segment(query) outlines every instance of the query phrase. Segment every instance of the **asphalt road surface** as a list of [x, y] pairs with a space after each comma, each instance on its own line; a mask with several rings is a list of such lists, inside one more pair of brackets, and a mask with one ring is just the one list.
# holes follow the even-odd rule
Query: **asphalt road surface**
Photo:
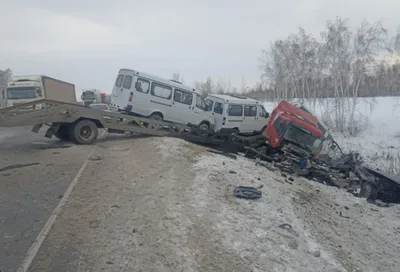
[[43, 137], [44, 131], [38, 134], [31, 132], [29, 127], [20, 127], [16, 128], [0, 128], [0, 271], [5, 272], [17, 271], [25, 257], [29, 248], [34, 241], [80, 168], [91, 150], [92, 146], [78, 146], [63, 143], [55, 139], [47, 139]]

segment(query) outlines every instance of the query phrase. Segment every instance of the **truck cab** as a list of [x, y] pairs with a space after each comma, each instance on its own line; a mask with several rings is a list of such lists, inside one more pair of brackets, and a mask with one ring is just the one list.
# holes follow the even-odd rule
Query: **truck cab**
[[273, 148], [278, 148], [285, 144], [286, 141], [297, 145], [305, 149], [311, 153], [316, 154], [320, 153], [325, 137], [325, 131], [320, 130], [318, 119], [314, 116], [291, 104], [285, 101], [281, 101], [273, 111], [267, 127], [263, 134]]
[[44, 98], [44, 90], [41, 76], [15, 76], [8, 84], [6, 91], [7, 101], [7, 106], [12, 106], [16, 105], [30, 102], [42, 99]]

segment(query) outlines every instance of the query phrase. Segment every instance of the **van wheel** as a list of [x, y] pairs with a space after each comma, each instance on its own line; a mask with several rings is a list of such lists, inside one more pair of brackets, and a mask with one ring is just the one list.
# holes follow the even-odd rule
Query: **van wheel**
[[[158, 113], [154, 113], [150, 115], [149, 118], [149, 119], [157, 121], [163, 121], [163, 117], [159, 114]], [[162, 126], [157, 124], [156, 125], [152, 125], [149, 127], [153, 129], [157, 129]]]
[[157, 121], [163, 121], [163, 117], [159, 114], [158, 113], [154, 113], [150, 115], [149, 119]]
[[238, 128], [234, 128], [233, 130], [232, 128], [232, 133], [230, 134], [234, 135], [238, 135], [239, 133], [239, 132]]
[[69, 131], [69, 137], [77, 143], [80, 144], [91, 144], [95, 142], [97, 138], [98, 134], [98, 130], [97, 126], [93, 121], [89, 120], [80, 120], [72, 126], [72, 127]]
[[205, 130], [206, 131], [210, 130], [210, 128], [208, 124], [207, 123], [203, 123], [199, 125], [199, 129], [201, 130]]

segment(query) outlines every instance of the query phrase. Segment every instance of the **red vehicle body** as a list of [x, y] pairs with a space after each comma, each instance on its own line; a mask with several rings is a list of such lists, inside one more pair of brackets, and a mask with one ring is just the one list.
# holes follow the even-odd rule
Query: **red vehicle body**
[[266, 129], [263, 134], [268, 140], [270, 145], [274, 148], [282, 146], [285, 141], [294, 143], [314, 151], [315, 149], [320, 147], [324, 133], [320, 128], [316, 117], [285, 101], [281, 101], [272, 113]]

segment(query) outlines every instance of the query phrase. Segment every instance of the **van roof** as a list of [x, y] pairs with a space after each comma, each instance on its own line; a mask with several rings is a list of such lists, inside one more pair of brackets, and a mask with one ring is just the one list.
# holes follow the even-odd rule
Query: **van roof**
[[176, 88], [194, 92], [200, 94], [195, 88], [188, 86], [176, 81], [165, 79], [155, 76], [132, 69], [127, 68], [123, 68], [119, 70], [121, 71], [130, 71], [137, 75], [142, 76], [149, 79], [168, 85], [172, 86]]
[[209, 94], [208, 97], [212, 97], [224, 100], [224, 102], [230, 103], [229, 102], [235, 103], [248, 104], [260, 104], [260, 101], [242, 96], [238, 95], [219, 94]]

